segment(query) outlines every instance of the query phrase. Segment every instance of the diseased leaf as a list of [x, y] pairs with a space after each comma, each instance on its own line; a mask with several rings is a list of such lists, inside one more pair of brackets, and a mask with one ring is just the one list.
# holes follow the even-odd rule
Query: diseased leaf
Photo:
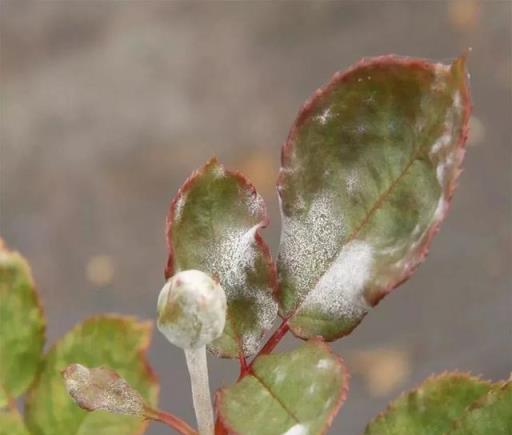
[[406, 434], [423, 435], [442, 435], [452, 426], [454, 419], [462, 415], [470, 404], [490, 391], [492, 384], [466, 374], [454, 373], [449, 373], [427, 379], [419, 388], [401, 396], [395, 401], [366, 428], [365, 435], [402, 435]]
[[30, 435], [26, 428], [20, 415], [20, 414], [12, 412], [5, 410], [0, 410], [0, 435]]
[[258, 232], [268, 223], [264, 201], [255, 189], [241, 174], [227, 171], [213, 158], [186, 181], [172, 201], [167, 221], [167, 234], [170, 254], [166, 271], [167, 278], [182, 270], [196, 269], [209, 274], [219, 280], [226, 293], [228, 305], [226, 324], [223, 335], [209, 346], [209, 350], [219, 356], [237, 358], [241, 353], [249, 355], [255, 352], [265, 331], [271, 327], [277, 314], [277, 304], [273, 298], [276, 282], [275, 269], [267, 246]]
[[370, 307], [410, 276], [426, 254], [432, 239], [447, 212], [463, 158], [470, 104], [463, 57], [449, 66], [408, 58], [385, 56], [363, 60], [344, 73], [337, 73], [327, 86], [317, 91], [300, 112], [282, 151], [282, 165], [278, 185], [282, 207], [283, 225], [278, 264], [280, 284], [280, 312], [296, 335], [305, 338], [319, 335], [330, 341], [347, 334], [360, 322]]
[[62, 373], [64, 378], [67, 391], [76, 403], [83, 409], [90, 411], [101, 410], [116, 414], [144, 416], [145, 408], [144, 398], [113, 370], [107, 367], [88, 368], [80, 364], [71, 364]]
[[52, 435], [56, 434], [77, 435], [122, 435], [139, 434], [144, 429], [146, 424], [140, 417], [109, 414], [101, 411], [89, 413], [79, 408], [68, 395], [61, 371], [77, 361], [88, 366], [107, 365], [120, 374], [133, 388], [137, 390], [149, 405], [156, 405], [158, 390], [158, 384], [144, 355], [150, 341], [151, 325], [147, 322], [141, 323], [130, 317], [106, 315], [91, 318], [78, 325], [70, 331], [48, 352], [41, 374], [30, 391], [27, 399], [26, 414], [27, 424], [33, 435]]
[[287, 353], [260, 356], [254, 362], [251, 373], [245, 376], [235, 385], [221, 390], [217, 394], [217, 407], [219, 419], [216, 432], [220, 434], [257, 435], [273, 435], [277, 434], [296, 435], [316, 435], [325, 433], [345, 399], [348, 388], [348, 375], [342, 360], [332, 352], [328, 346], [319, 340], [312, 339], [299, 348]]
[[17, 253], [7, 250], [0, 238], [0, 400], [0, 407], [6, 405], [8, 396], [13, 399], [24, 393], [31, 383], [40, 367], [43, 348], [45, 340], [45, 319], [38, 295], [35, 289], [29, 266], [25, 259]]
[[455, 423], [453, 429], [447, 432], [447, 435], [508, 435], [512, 434], [512, 381], [504, 385], [497, 385], [485, 396], [472, 405], [467, 411], [463, 413]]

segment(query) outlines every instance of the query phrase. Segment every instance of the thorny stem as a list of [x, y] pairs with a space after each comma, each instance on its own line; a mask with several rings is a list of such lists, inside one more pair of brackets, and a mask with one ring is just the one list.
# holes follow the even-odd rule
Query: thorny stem
[[175, 416], [169, 413], [159, 410], [155, 410], [148, 407], [145, 411], [145, 417], [148, 419], [160, 422], [174, 429], [182, 435], [198, 435], [198, 432], [187, 424], [186, 422]]
[[191, 382], [191, 386], [193, 399], [193, 403], [200, 435], [214, 435], [214, 415], [211, 400], [207, 364], [206, 347], [204, 346], [197, 349], [184, 349]]

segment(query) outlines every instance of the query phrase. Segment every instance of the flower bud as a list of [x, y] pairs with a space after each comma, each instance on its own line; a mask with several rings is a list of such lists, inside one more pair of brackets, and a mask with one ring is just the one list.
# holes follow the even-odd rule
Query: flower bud
[[173, 344], [184, 349], [199, 348], [211, 342], [222, 335], [225, 323], [227, 306], [225, 293], [222, 287], [206, 274], [196, 270], [186, 270], [178, 273], [168, 280], [160, 292], [157, 309], [158, 313], [158, 329]]

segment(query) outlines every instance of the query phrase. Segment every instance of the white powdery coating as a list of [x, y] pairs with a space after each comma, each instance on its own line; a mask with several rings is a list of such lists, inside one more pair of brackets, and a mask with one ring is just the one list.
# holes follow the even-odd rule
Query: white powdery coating
[[447, 84], [446, 80], [450, 73], [451, 68], [450, 65], [446, 65], [441, 63], [436, 63], [438, 64], [434, 64], [434, 71], [435, 75], [434, 80], [432, 84], [432, 90], [437, 91], [442, 91], [446, 88]]
[[329, 107], [326, 109], [320, 114], [315, 117], [320, 123], [320, 124], [325, 125], [328, 120], [332, 117], [331, 110]]
[[356, 170], [352, 170], [348, 175], [345, 180], [347, 192], [349, 195], [353, 195], [359, 188], [359, 178]]
[[249, 197], [246, 204], [250, 213], [253, 217], [257, 217], [261, 216], [264, 212], [264, 207], [265, 207], [263, 198], [258, 194], [249, 193]]
[[104, 410], [112, 413], [128, 415], [142, 415], [144, 411], [144, 402], [140, 394], [131, 387], [124, 379], [120, 377], [112, 370], [108, 368], [95, 368], [91, 369], [79, 364], [73, 364], [64, 371], [65, 385], [68, 392], [73, 399], [83, 408], [91, 411], [98, 410]]
[[448, 210], [449, 204], [449, 202], [445, 199], [444, 195], [442, 195], [439, 200], [433, 216], [434, 221], [438, 222], [444, 219]]
[[271, 288], [251, 287], [247, 281], [247, 272], [253, 270], [256, 262], [261, 254], [255, 240], [255, 234], [261, 225], [256, 225], [247, 231], [240, 229], [235, 229], [226, 233], [221, 240], [211, 245], [208, 250], [208, 262], [211, 266], [211, 270], [219, 277], [221, 284], [225, 290], [228, 301], [244, 297], [250, 300], [256, 313], [257, 322], [250, 331], [244, 331], [241, 338], [243, 350], [246, 355], [251, 355], [255, 353], [260, 343], [261, 332], [271, 327], [277, 315], [278, 306], [271, 294]]
[[444, 127], [444, 132], [436, 141], [432, 146], [430, 153], [430, 158], [437, 163], [436, 168], [436, 176], [442, 188], [445, 188], [449, 182], [450, 176], [459, 164], [463, 156], [463, 151], [457, 148], [454, 141], [458, 140], [457, 133], [455, 130], [457, 117], [460, 116], [463, 110], [462, 98], [460, 92], [456, 91], [453, 95], [453, 102], [452, 106], [447, 112]]
[[326, 359], [322, 359], [317, 363], [316, 367], [320, 369], [328, 369], [332, 367], [334, 361]]
[[184, 204], [186, 203], [187, 194], [185, 193], [181, 193], [178, 197], [178, 198], [174, 206], [174, 220], [177, 221], [181, 219]]
[[350, 318], [358, 315], [369, 307], [364, 298], [364, 292], [365, 286], [371, 277], [374, 258], [374, 252], [372, 246], [366, 242], [359, 240], [353, 240], [343, 247], [335, 260], [303, 302], [300, 311], [309, 310], [319, 311], [322, 313], [337, 317], [342, 316]]
[[328, 196], [319, 196], [311, 202], [310, 208], [303, 216], [290, 218], [282, 214], [282, 230], [280, 246], [280, 261], [287, 270], [300, 299], [306, 296], [307, 292], [314, 287], [319, 278], [319, 274], [328, 268], [330, 259], [336, 255], [342, 238], [345, 233], [345, 229], [342, 217], [334, 205], [336, 201]]
[[309, 434], [309, 430], [306, 425], [302, 424], [296, 424], [281, 435], [307, 435]]

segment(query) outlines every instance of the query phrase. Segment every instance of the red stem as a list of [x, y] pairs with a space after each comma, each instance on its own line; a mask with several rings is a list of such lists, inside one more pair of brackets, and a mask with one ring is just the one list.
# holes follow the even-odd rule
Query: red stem
[[240, 379], [247, 374], [250, 370], [250, 366], [249, 366], [245, 357], [242, 352], [239, 356], [240, 370], [240, 374], [239, 379]]
[[289, 330], [288, 319], [284, 319], [279, 327], [267, 341], [265, 345], [261, 349], [252, 361], [248, 368], [247, 373], [249, 372], [254, 362], [259, 356], [271, 353], [284, 336]]
[[150, 409], [146, 409], [145, 417], [151, 420], [158, 421], [174, 429], [182, 435], [198, 435], [198, 432], [190, 426], [184, 421], [177, 417], [172, 414], [163, 411]]

